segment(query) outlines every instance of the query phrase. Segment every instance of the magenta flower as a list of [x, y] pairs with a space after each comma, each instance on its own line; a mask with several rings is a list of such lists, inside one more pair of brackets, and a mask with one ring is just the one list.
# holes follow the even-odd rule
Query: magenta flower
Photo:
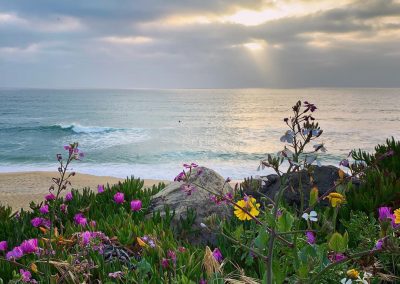
[[44, 214], [48, 214], [49, 212], [49, 207], [46, 203], [45, 205], [41, 206], [39, 210], [40, 212], [40, 213]]
[[12, 251], [9, 251], [6, 255], [6, 259], [9, 260], [17, 260], [22, 257], [23, 257], [24, 254], [22, 250], [19, 246], [15, 247], [14, 247]]
[[223, 256], [221, 252], [218, 248], [215, 248], [212, 253], [214, 257], [218, 262], [222, 262], [223, 258]]
[[27, 240], [24, 240], [20, 246], [24, 254], [34, 253], [35, 252], [39, 250], [38, 245], [38, 240], [36, 239], [31, 239]]
[[48, 228], [50, 228], [51, 223], [52, 222], [48, 219], [43, 218], [42, 221], [42, 225]]
[[195, 168], [199, 166], [198, 165], [194, 163], [188, 164], [184, 163], [186, 164], [183, 164], [183, 168], [184, 167], [187, 169]]
[[120, 204], [124, 203], [124, 193], [118, 192], [114, 195], [114, 199], [115, 203]]
[[174, 181], [180, 182], [185, 180], [186, 176], [185, 172], [183, 171], [179, 173], [174, 179]]
[[132, 212], [133, 211], [140, 211], [142, 207], [142, 203], [141, 200], [132, 200], [130, 204]]
[[346, 256], [344, 254], [340, 253], [333, 253], [328, 256], [328, 257], [331, 262], [337, 262], [342, 260], [346, 258]]
[[67, 201], [71, 201], [73, 198], [72, 192], [68, 192], [65, 197], [66, 202]]
[[391, 220], [393, 219], [393, 215], [390, 207], [381, 207], [378, 209], [379, 219], [379, 220], [383, 222], [388, 220], [387, 219]]
[[61, 204], [60, 206], [60, 210], [64, 213], [66, 213], [68, 208], [68, 205], [64, 204]]
[[174, 263], [176, 263], [176, 253], [174, 251], [170, 250], [168, 250], [167, 255], [168, 258]]
[[19, 270], [23, 283], [24, 282], [29, 283], [31, 282], [31, 278], [32, 276], [30, 272], [26, 270], [22, 269]]
[[7, 245], [7, 241], [1, 241], [0, 244], [0, 251], [7, 251], [8, 246]]
[[315, 243], [316, 239], [316, 238], [315, 234], [311, 231], [307, 231], [305, 234], [307, 239], [307, 242], [311, 245]]
[[207, 281], [203, 279], [202, 278], [199, 282], [199, 284], [207, 284]]
[[77, 213], [74, 217], [74, 221], [77, 225], [86, 226], [87, 224], [87, 220], [83, 214], [81, 213]]
[[49, 194], [45, 196], [45, 198], [47, 201], [51, 201], [56, 199], [56, 197], [53, 193], [49, 193]]
[[189, 184], [184, 184], [181, 186], [181, 190], [185, 192], [187, 195], [191, 195], [193, 191], [197, 190], [195, 189], [197, 188], [193, 185]]
[[104, 191], [104, 185], [99, 185], [97, 186], [98, 192], [99, 193], [103, 193]]
[[37, 217], [36, 217], [32, 219], [31, 222], [32, 226], [36, 227], [40, 227], [38, 226], [42, 225], [43, 221], [43, 218]]
[[168, 259], [164, 258], [163, 258], [161, 262], [162, 267], [165, 269], [167, 269], [169, 265], [169, 263]]

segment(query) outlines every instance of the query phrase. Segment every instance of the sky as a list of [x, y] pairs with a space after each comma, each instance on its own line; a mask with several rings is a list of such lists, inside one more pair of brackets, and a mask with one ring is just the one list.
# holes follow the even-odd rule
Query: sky
[[92, 0], [79, 1], [62, 0], [0, 0], [0, 87], [69, 88], [297, 88], [320, 87], [400, 87], [400, 0], [277, 0], [273, 1], [243, 0]]

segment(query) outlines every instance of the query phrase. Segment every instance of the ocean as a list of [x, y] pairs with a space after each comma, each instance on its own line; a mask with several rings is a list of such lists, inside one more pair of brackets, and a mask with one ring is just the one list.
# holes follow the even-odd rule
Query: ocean
[[400, 89], [287, 89], [283, 90], [263, 89], [149, 90], [103, 90], [93, 89], [77, 90], [21, 89], [0, 89], [0, 172], [57, 170], [56, 154], [64, 152], [63, 145], [77, 141], [85, 154], [84, 159], [73, 164], [71, 169], [83, 173], [121, 177], [131, 176], [155, 179], [173, 179], [182, 168], [183, 163], [194, 162], [214, 169], [226, 178], [238, 179], [259, 174], [256, 170], [260, 160], [268, 154], [282, 150], [283, 144], [278, 140], [286, 130], [283, 118], [291, 114], [291, 107], [298, 100], [306, 100], [318, 106], [315, 116], [324, 132], [320, 139], [326, 145], [328, 152], [320, 155], [321, 163], [337, 165], [353, 149], [373, 150], [376, 144], [385, 142], [386, 138], [393, 136], [400, 140]]

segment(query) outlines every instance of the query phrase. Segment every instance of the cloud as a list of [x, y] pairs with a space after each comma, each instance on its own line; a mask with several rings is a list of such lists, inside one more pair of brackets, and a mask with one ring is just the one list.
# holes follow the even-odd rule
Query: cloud
[[[0, 72], [10, 69], [23, 72], [41, 72], [47, 76], [32, 79], [28, 76], [0, 79], [0, 85], [11, 85], [41, 86], [49, 83], [55, 86], [134, 87], [229, 87], [303, 87], [326, 86], [400, 86], [394, 74], [400, 72], [400, 66], [393, 60], [399, 57], [398, 47], [400, 43], [400, 1], [386, 0], [280, 0], [273, 1], [205, 0], [134, 1], [122, 0], [117, 3], [104, 0], [89, 0], [78, 4], [63, 0], [55, 2], [49, 0], [27, 1], [18, 0], [10, 1], [0, 0], [0, 57], [19, 61], [18, 65], [0, 65]], [[67, 76], [66, 70], [72, 71]]]

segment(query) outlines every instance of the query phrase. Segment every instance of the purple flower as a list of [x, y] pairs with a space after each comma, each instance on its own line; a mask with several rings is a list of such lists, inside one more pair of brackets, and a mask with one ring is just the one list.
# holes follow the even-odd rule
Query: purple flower
[[331, 262], [337, 262], [342, 260], [346, 258], [346, 256], [344, 254], [340, 253], [334, 253], [328, 256], [328, 257]]
[[17, 260], [23, 256], [24, 254], [22, 250], [19, 246], [15, 247], [14, 247], [12, 251], [9, 251], [6, 255], [6, 259], [9, 260]]
[[0, 251], [7, 251], [7, 241], [1, 241], [0, 244]]
[[74, 221], [77, 225], [86, 226], [87, 224], [87, 220], [83, 214], [81, 213], [77, 213], [74, 217]]
[[198, 165], [194, 163], [190, 163], [192, 164], [183, 164], [183, 168], [184, 167], [187, 169], [195, 168], [199, 166]]
[[95, 228], [97, 224], [96, 221], [93, 220], [89, 222], [89, 225], [93, 228]]
[[194, 190], [195, 192], [196, 188], [194, 185], [189, 184], [185, 184], [181, 186], [181, 190], [185, 192], [187, 195], [191, 195]]
[[47, 201], [51, 201], [56, 199], [56, 197], [53, 193], [49, 193], [49, 194], [45, 196], [45, 198]]
[[85, 246], [89, 244], [92, 236], [91, 237], [91, 233], [88, 231], [86, 231], [81, 234], [83, 246], [84, 244]]
[[202, 278], [199, 282], [199, 284], [207, 284], [207, 281], [203, 279]]
[[382, 247], [384, 242], [384, 238], [379, 239], [376, 243], [375, 248], [375, 249], [379, 249], [378, 250], [382, 249]]
[[40, 227], [38, 226], [42, 225], [43, 221], [43, 218], [37, 217], [36, 217], [32, 219], [31, 222], [32, 226], [36, 227]]
[[379, 220], [383, 222], [388, 220], [393, 220], [393, 215], [390, 207], [381, 207], [378, 209], [379, 219]]
[[69, 145], [65, 145], [64, 148], [64, 149], [68, 151], [72, 149]]
[[104, 191], [104, 185], [99, 185], [97, 186], [98, 192], [99, 193], [103, 193]]
[[124, 203], [124, 193], [118, 192], [114, 195], [114, 199], [115, 203], [120, 204]]
[[343, 159], [339, 164], [339, 166], [341, 166], [349, 168], [350, 166], [348, 159]]
[[65, 197], [65, 199], [67, 202], [72, 200], [73, 198], [72, 192], [68, 192]]
[[169, 265], [169, 263], [168, 259], [164, 258], [163, 258], [161, 262], [162, 267], [165, 269], [167, 269]]
[[317, 108], [314, 104], [310, 103], [307, 101], [305, 101], [304, 104], [306, 108], [305, 112], [309, 111], [310, 110], [312, 112], [314, 112]]
[[20, 247], [25, 255], [26, 254], [37, 252], [39, 250], [38, 245], [38, 240], [36, 239], [31, 239], [27, 240], [24, 240], [20, 246]]
[[142, 204], [141, 200], [132, 200], [130, 204], [132, 212], [133, 211], [137, 211], [141, 210], [142, 206]]
[[175, 181], [179, 182], [184, 180], [186, 177], [186, 175], [184, 171], [180, 172], [174, 179], [174, 181]]
[[223, 256], [221, 252], [218, 248], [215, 248], [212, 253], [214, 257], [218, 262], [222, 262], [223, 258]]
[[32, 276], [30, 272], [26, 270], [22, 269], [19, 270], [22, 280], [22, 281], [27, 283], [31, 282], [31, 278]]
[[311, 231], [307, 231], [305, 234], [307, 239], [307, 242], [311, 245], [315, 243], [316, 239], [316, 238], [315, 234]]
[[48, 214], [49, 212], [49, 207], [46, 203], [45, 205], [41, 206], [39, 210], [40, 212], [40, 213], [44, 214]]
[[64, 213], [66, 213], [68, 208], [68, 205], [64, 204], [61, 204], [60, 206], [60, 210]]
[[51, 222], [49, 219], [42, 218], [42, 225], [48, 228], [50, 228]]

